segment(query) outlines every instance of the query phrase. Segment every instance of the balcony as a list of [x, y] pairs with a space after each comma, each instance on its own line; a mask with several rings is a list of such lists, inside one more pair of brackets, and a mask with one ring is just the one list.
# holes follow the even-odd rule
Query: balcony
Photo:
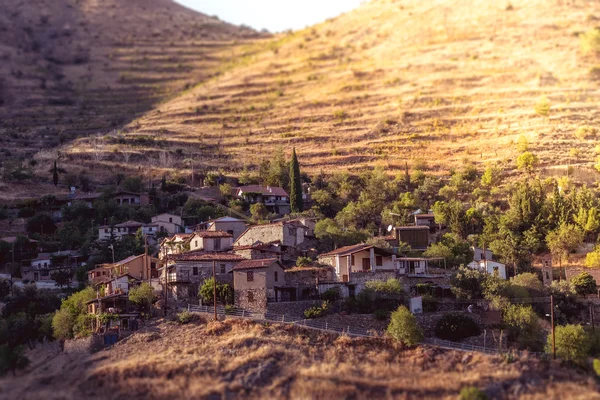
[[168, 281], [168, 283], [189, 283], [190, 281], [189, 271], [185, 271], [187, 272], [172, 272], [167, 275]]

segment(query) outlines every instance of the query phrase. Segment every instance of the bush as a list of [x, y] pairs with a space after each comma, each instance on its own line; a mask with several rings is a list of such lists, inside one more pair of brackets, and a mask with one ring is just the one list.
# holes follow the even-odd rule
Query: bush
[[460, 400], [487, 400], [488, 396], [483, 392], [477, 388], [475, 387], [469, 386], [471, 387], [464, 387], [460, 392]]
[[508, 305], [504, 308], [503, 317], [504, 322], [508, 327], [510, 336], [518, 341], [521, 347], [527, 348], [531, 350], [538, 351], [543, 347], [543, 342], [540, 342], [540, 327], [538, 318], [531, 306], [517, 305]]
[[600, 52], [600, 29], [595, 28], [581, 35], [580, 38], [581, 49], [584, 55], [593, 54]]
[[367, 281], [365, 284], [366, 288], [370, 289], [376, 293], [396, 295], [400, 295], [405, 294], [401, 282], [397, 279], [391, 278], [386, 281]]
[[600, 360], [598, 359], [594, 359], [593, 361], [593, 365], [594, 373], [595, 371], [597, 377], [600, 377]]
[[317, 318], [323, 316], [327, 310], [330, 304], [326, 301], [324, 301], [320, 307], [312, 307], [305, 310], [304, 313], [305, 318], [308, 319]]
[[580, 295], [584, 296], [588, 294], [592, 294], [596, 293], [596, 282], [594, 278], [590, 274], [586, 272], [581, 273], [576, 275], [572, 277], [570, 281], [575, 292]]
[[423, 331], [418, 325], [415, 317], [405, 306], [401, 306], [391, 314], [391, 320], [386, 332], [393, 338], [408, 346], [414, 346], [423, 340]]
[[226, 315], [233, 315], [235, 311], [235, 307], [233, 305], [229, 304], [228, 304], [224, 306], [224, 311]]
[[389, 311], [382, 309], [378, 309], [374, 311], [374, 316], [377, 320], [381, 320], [382, 321], [387, 319], [390, 314]]
[[304, 257], [300, 256], [302, 257], [298, 257], [296, 261], [296, 266], [301, 267], [308, 266], [312, 264], [313, 260], [309, 257]]
[[[578, 363], [583, 362], [588, 355], [590, 350], [590, 342], [582, 326], [580, 325], [566, 325], [564, 326], [556, 326], [555, 329], [556, 351], [557, 356], [565, 360]], [[545, 349], [547, 353], [552, 354], [552, 335], [548, 335], [546, 347]]]
[[341, 297], [340, 290], [337, 286], [332, 288], [328, 289], [324, 292], [321, 295], [321, 299], [330, 302], [334, 302], [340, 299]]
[[[233, 293], [233, 289], [229, 284], [217, 282], [216, 285], [217, 298], [217, 302], [224, 305], [231, 304], [234, 302]], [[200, 288], [198, 294], [201, 298], [204, 304], [212, 304], [214, 301], [214, 280], [211, 276], [211, 278], [205, 280]]]
[[184, 310], [184, 311], [177, 314], [177, 319], [180, 324], [186, 324], [194, 320], [194, 314], [186, 310]]
[[446, 314], [436, 323], [435, 330], [435, 335], [440, 338], [446, 340], [454, 341], [458, 342], [468, 337], [480, 335], [480, 328], [472, 318], [462, 314]]

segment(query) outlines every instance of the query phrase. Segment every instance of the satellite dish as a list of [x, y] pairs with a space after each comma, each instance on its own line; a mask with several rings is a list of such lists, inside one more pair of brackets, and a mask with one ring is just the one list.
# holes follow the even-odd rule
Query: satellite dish
[[387, 227], [387, 231], [390, 232], [392, 231], [393, 227], [391, 224]]

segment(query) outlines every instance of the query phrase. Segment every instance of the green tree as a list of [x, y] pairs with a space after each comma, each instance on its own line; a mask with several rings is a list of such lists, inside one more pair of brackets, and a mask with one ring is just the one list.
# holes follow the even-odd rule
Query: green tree
[[38, 233], [44, 235], [49, 235], [54, 233], [57, 228], [53, 221], [51, 216], [47, 213], [40, 213], [35, 215], [27, 220], [26, 225], [27, 232], [32, 233]]
[[53, 182], [54, 186], [57, 186], [58, 184], [59, 179], [59, 175], [57, 166], [57, 162], [55, 161], [54, 160], [53, 171]]
[[488, 187], [490, 188], [495, 186], [499, 183], [501, 172], [499, 168], [492, 166], [488, 166], [485, 170], [482, 176], [481, 181], [482, 186]]
[[390, 324], [388, 325], [387, 332], [391, 337], [408, 346], [414, 346], [423, 340], [423, 331], [418, 325], [415, 317], [405, 306], [401, 306], [391, 314]]
[[87, 301], [96, 298], [96, 292], [90, 287], [73, 294], [66, 299], [62, 301], [61, 308], [54, 315], [52, 321], [52, 326], [55, 338], [60, 339], [68, 339], [79, 336], [84, 336], [90, 333], [90, 328], [87, 324]]
[[600, 247], [597, 247], [599, 248], [595, 248], [592, 252], [589, 252], [586, 256], [585, 265], [590, 268], [600, 268]]
[[290, 201], [291, 211], [294, 213], [303, 212], [303, 203], [302, 188], [300, 172], [299, 164], [296, 153], [295, 148], [293, 148], [292, 157], [290, 165]]
[[69, 269], [62, 269], [51, 275], [52, 280], [54, 280], [59, 287], [69, 286], [73, 275], [72, 271]]
[[255, 203], [250, 206], [250, 211], [252, 220], [257, 223], [267, 220], [268, 220], [269, 213], [266, 207], [263, 203]]
[[562, 261], [567, 259], [569, 253], [573, 252], [581, 246], [583, 242], [583, 233], [577, 226], [570, 224], [562, 224], [559, 228], [548, 233], [546, 240], [548, 246], [553, 256], [558, 258], [560, 265]]
[[144, 281], [140, 286], [131, 288], [129, 291], [128, 296], [129, 300], [145, 311], [149, 311], [151, 307], [154, 300], [154, 295], [152, 286]]
[[0, 376], [4, 375], [10, 371], [12, 371], [13, 375], [16, 375], [16, 370], [23, 369], [29, 364], [29, 359], [24, 355], [24, 351], [22, 346], [11, 346], [7, 343], [0, 346]]
[[458, 299], [480, 299], [483, 297], [482, 288], [483, 283], [486, 279], [486, 274], [480, 271], [464, 267], [461, 267], [450, 279], [451, 290]]
[[540, 342], [540, 327], [539, 320], [532, 307], [522, 305], [508, 304], [503, 311], [503, 320], [509, 330], [509, 335], [513, 338], [517, 340], [522, 347], [537, 351], [541, 350], [543, 342]]
[[547, 97], [545, 96], [540, 97], [534, 108], [536, 113], [537, 114], [544, 117], [549, 117], [551, 105]]
[[[566, 325], [564, 326], [556, 326], [555, 331], [556, 352], [557, 356], [565, 360], [579, 363], [584, 361], [589, 354], [590, 346], [590, 342], [582, 326], [580, 325]], [[548, 335], [548, 337], [545, 349], [546, 353], [552, 354], [552, 335]]]
[[[217, 282], [216, 285], [217, 299], [217, 303], [224, 305], [233, 304], [233, 289], [229, 284], [225, 283]], [[200, 288], [198, 294], [201, 298], [204, 304], [212, 304], [214, 301], [214, 280], [211, 276], [211, 278], [206, 279]]]
[[586, 272], [581, 272], [570, 279], [573, 288], [577, 294], [584, 296], [588, 294], [592, 294], [596, 293], [596, 286], [597, 288], [596, 282], [593, 276]]
[[532, 173], [538, 165], [539, 161], [538, 157], [531, 152], [527, 151], [518, 156], [516, 162], [517, 169], [524, 170], [529, 173]]

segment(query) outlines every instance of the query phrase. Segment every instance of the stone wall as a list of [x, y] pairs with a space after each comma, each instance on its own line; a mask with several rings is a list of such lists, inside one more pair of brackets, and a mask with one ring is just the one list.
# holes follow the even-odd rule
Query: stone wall
[[304, 310], [316, 306], [321, 306], [322, 302], [321, 300], [310, 300], [308, 301], [284, 302], [272, 302], [268, 303], [267, 307], [267, 311], [273, 314], [284, 315], [296, 318], [304, 318]]
[[99, 335], [93, 335], [84, 338], [68, 340], [64, 341], [64, 346], [63, 351], [68, 354], [79, 354], [92, 353], [98, 351], [104, 347], [104, 341], [103, 336]]
[[[265, 287], [261, 289], [241, 289], [235, 290], [234, 294], [235, 300], [235, 304], [236, 308], [253, 311], [260, 312], [265, 312], [267, 309], [267, 291]], [[252, 293], [253, 301], [249, 301], [249, 294]]]

